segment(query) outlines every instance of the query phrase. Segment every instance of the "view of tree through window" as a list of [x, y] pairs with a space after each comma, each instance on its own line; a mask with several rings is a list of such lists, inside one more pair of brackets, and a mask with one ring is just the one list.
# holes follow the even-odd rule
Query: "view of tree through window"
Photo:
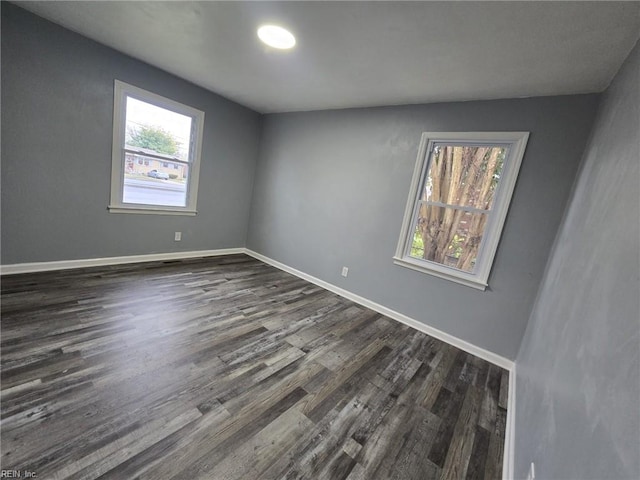
[[410, 256], [430, 261], [469, 272], [473, 271], [489, 215], [493, 205], [494, 195], [499, 182], [508, 148], [503, 145], [471, 145], [435, 144], [433, 148], [428, 166], [428, 172], [421, 187], [421, 192], [417, 207], [417, 214], [414, 221]]
[[160, 127], [143, 125], [136, 129], [132, 129], [129, 133], [130, 140], [126, 143], [129, 145], [147, 148], [158, 153], [162, 153], [174, 156], [178, 154], [178, 148], [179, 144], [175, 137], [169, 132]]

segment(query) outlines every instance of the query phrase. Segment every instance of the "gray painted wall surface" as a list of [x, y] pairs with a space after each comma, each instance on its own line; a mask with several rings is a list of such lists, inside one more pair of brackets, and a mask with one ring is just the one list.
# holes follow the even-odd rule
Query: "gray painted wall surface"
[[[515, 358], [596, 110], [597, 96], [582, 95], [480, 102], [471, 102], [267, 115], [265, 120], [254, 189], [248, 247], [267, 256], [372, 300], [507, 358]], [[489, 282], [490, 290], [484, 292], [395, 265], [392, 260], [396, 247], [421, 134], [426, 131], [506, 131], [530, 131], [531, 135]], [[339, 276], [342, 265], [350, 267], [348, 278]]]
[[[2, 264], [211, 249], [245, 246], [253, 179], [262, 119], [259, 114], [171, 75], [98, 44], [2, 1]], [[121, 214], [109, 213], [114, 78], [124, 81], [205, 111], [205, 125], [197, 217]], [[174, 230], [183, 232], [181, 243], [173, 242]]]
[[517, 360], [516, 419], [516, 478], [525, 478], [530, 462], [536, 462], [536, 479], [637, 479], [640, 471], [640, 188], [640, 45], [637, 45], [603, 97], [592, 135], [586, 149], [580, 172], [561, 228]]

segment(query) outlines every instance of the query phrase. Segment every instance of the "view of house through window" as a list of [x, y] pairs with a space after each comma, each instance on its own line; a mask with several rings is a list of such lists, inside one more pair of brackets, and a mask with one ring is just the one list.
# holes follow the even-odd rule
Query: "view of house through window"
[[396, 264], [485, 290], [528, 138], [528, 132], [440, 132], [435, 133], [423, 133], [404, 216], [401, 234], [394, 259]]
[[112, 154], [111, 199], [108, 209], [114, 213], [127, 213], [195, 215], [196, 211], [199, 169], [204, 123], [204, 112], [126, 83], [116, 80], [114, 88], [114, 141]]
[[187, 183], [191, 143], [192, 118], [128, 96], [126, 100], [125, 149], [125, 166], [123, 190], [123, 203], [185, 207], [187, 200]]
[[422, 190], [414, 226], [410, 255], [416, 258], [421, 258], [465, 271], [473, 271], [489, 214], [493, 204], [494, 194], [500, 178], [507, 149], [503, 146], [479, 146], [435, 144], [429, 162], [429, 170]]

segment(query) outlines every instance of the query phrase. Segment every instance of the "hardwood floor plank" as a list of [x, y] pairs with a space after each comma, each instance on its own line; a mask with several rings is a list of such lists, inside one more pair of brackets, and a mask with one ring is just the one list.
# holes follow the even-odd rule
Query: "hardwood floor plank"
[[359, 352], [348, 362], [344, 363], [324, 385], [319, 391], [314, 393], [308, 401], [303, 409], [303, 413], [307, 413], [311, 411], [343, 383], [347, 381], [378, 354], [385, 346], [384, 341], [376, 339]]
[[447, 345], [442, 348], [442, 354], [437, 364], [430, 375], [429, 383], [430, 387], [426, 390], [425, 395], [421, 403], [422, 406], [427, 409], [431, 409], [434, 405], [439, 395], [445, 381], [457, 357], [461, 352], [453, 347]]
[[470, 386], [467, 391], [464, 401], [453, 432], [453, 436], [448, 448], [446, 457], [440, 478], [443, 480], [453, 480], [466, 478], [468, 464], [475, 439], [476, 427], [479, 411], [479, 406], [482, 396], [482, 391], [474, 386]]
[[508, 400], [509, 380], [509, 373], [503, 370], [501, 373], [499, 396], [498, 405], [500, 408], [507, 409]]
[[412, 431], [412, 435], [408, 438], [394, 463], [390, 469], [390, 478], [395, 480], [428, 479], [437, 479], [440, 475], [441, 469], [429, 460], [425, 454], [429, 449], [435, 439], [440, 421], [440, 419], [428, 413], [422, 412], [419, 409], [414, 412], [411, 420], [414, 426]]
[[209, 472], [207, 472], [205, 478], [230, 479], [256, 478], [267, 469], [288, 450], [290, 449], [304, 431], [312, 428], [314, 424], [295, 407], [289, 409], [251, 438], [249, 442], [242, 445], [231, 454], [225, 458]]
[[[235, 420], [228, 422], [229, 428], [224, 433], [224, 439], [202, 447], [199, 456], [177, 474], [174, 478], [210, 478], [210, 471], [221, 463], [244, 445], [267, 426], [294, 406], [306, 393], [301, 388], [296, 388], [279, 398], [275, 403], [271, 404], [250, 422], [243, 422], [241, 415], [229, 417]], [[163, 470], [158, 471], [159, 477], [166, 478], [168, 474]]]
[[474, 442], [469, 460], [466, 477], [467, 480], [475, 480], [484, 478], [484, 473], [489, 445], [490, 433], [481, 427], [476, 425], [476, 430], [474, 438]]
[[429, 460], [440, 467], [443, 467], [454, 433], [454, 429], [463, 404], [464, 398], [469, 387], [465, 384], [458, 384], [454, 393], [442, 388], [433, 412], [442, 418], [442, 422], [433, 445], [428, 455]]
[[489, 431], [492, 431], [496, 421], [499, 397], [501, 373], [497, 367], [491, 366], [489, 369], [482, 404], [481, 412], [478, 424]]
[[404, 435], [409, 436], [412, 428], [408, 418], [410, 411], [409, 407], [405, 405], [395, 404], [389, 411], [377, 428], [368, 439], [364, 443], [363, 448], [358, 456], [357, 460], [364, 468], [363, 474], [365, 478], [389, 478], [389, 462], [396, 458], [402, 445], [401, 439]]

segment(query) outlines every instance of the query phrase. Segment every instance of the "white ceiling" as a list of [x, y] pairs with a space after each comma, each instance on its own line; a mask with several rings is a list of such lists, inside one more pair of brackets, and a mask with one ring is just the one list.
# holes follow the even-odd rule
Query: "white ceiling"
[[[566, 94], [603, 91], [640, 35], [640, 2], [244, 2], [108, 2], [80, 1], [14, 2], [28, 10], [86, 36], [181, 77], [260, 112], [273, 112]], [[297, 48], [288, 52], [274, 50], [259, 43], [255, 29], [263, 23], [277, 23], [290, 29], [297, 36]]]

